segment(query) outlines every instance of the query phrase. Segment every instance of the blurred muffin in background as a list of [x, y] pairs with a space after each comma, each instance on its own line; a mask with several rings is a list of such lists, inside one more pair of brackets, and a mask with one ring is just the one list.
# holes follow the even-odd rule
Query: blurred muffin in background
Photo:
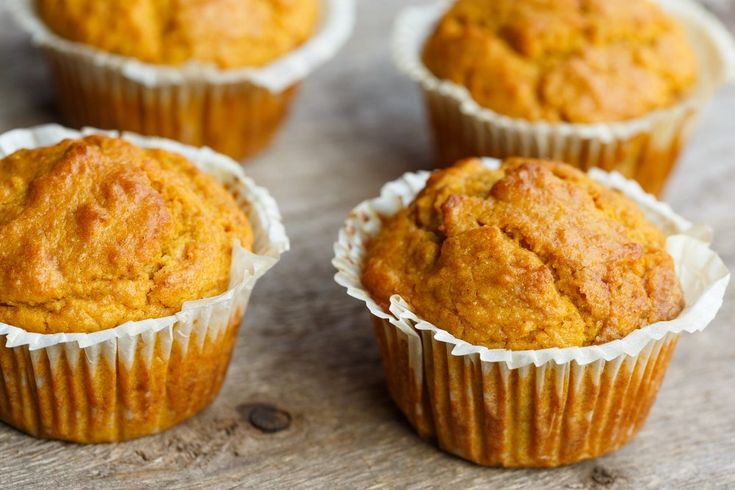
[[623, 0], [549, 1], [485, 0], [459, 0], [444, 16], [424, 47], [423, 60], [429, 70], [438, 77], [465, 86], [479, 104], [504, 115], [535, 121], [586, 123], [619, 121], [641, 116], [653, 110], [671, 106], [690, 90], [697, 78], [697, 64], [695, 55], [682, 26], [650, 1], [634, 2]]
[[353, 28], [353, 0], [106, 0], [12, 0], [13, 8], [21, 22], [46, 51], [58, 89], [58, 99], [64, 116], [71, 125], [117, 129], [172, 138], [197, 146], [208, 146], [236, 158], [252, 155], [268, 145], [285, 116], [300, 81], [321, 63], [336, 53]]
[[101, 50], [138, 59], [149, 63], [177, 65], [196, 60], [215, 64], [221, 68], [233, 68], [262, 66], [294, 49], [308, 39], [316, 28], [319, 18], [319, 0], [215, 0], [205, 1], [179, 0], [170, 1], [150, 0], [115, 0], [101, 2], [97, 0], [38, 0], [38, 12], [45, 23], [57, 34], [67, 39], [93, 46]]
[[594, 167], [615, 170], [638, 181], [648, 192], [659, 194], [671, 172], [695, 116], [720, 84], [731, 76], [735, 67], [735, 45], [729, 33], [712, 15], [691, 0], [673, 0], [661, 3], [649, 0], [459, 0], [449, 6], [437, 4], [406, 9], [397, 21], [394, 41], [398, 65], [423, 86], [432, 129], [441, 165], [474, 155], [499, 157], [520, 156], [559, 159], [583, 169]]

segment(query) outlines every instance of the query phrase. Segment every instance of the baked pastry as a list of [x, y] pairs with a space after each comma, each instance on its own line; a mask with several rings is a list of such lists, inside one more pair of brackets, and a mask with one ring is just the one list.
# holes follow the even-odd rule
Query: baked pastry
[[354, 0], [176, 0], [168, 2], [152, 0], [12, 0], [11, 5], [21, 23], [45, 50], [57, 88], [58, 104], [69, 125], [76, 127], [89, 126], [171, 138], [195, 146], [207, 146], [238, 159], [253, 155], [268, 146], [286, 115], [300, 82], [319, 65], [335, 54], [348, 37], [353, 25]]
[[249, 250], [252, 246], [252, 232], [247, 219], [228, 191], [181, 156], [164, 150], [139, 148], [123, 139], [95, 135], [76, 140], [67, 139], [51, 147], [21, 150], [0, 161], [0, 321], [37, 333], [92, 332], [116, 326], [126, 322], [167, 316], [179, 311], [184, 302], [218, 295], [228, 288], [233, 241], [237, 240]]
[[665, 251], [665, 236], [645, 218], [636, 205], [619, 193], [603, 187], [567, 164], [511, 157], [497, 171], [486, 168], [476, 159], [463, 161], [450, 168], [436, 172], [413, 203], [388, 220], [378, 237], [371, 243], [362, 281], [375, 300], [387, 311], [391, 295], [399, 294], [419, 316], [441, 327], [458, 338], [479, 346], [520, 350], [593, 345], [621, 338], [637, 328], [676, 317], [683, 306], [683, 297], [670, 255]]
[[459, 0], [443, 17], [424, 47], [423, 58], [426, 67], [438, 77], [465, 86], [479, 104], [502, 114], [522, 119], [582, 123], [608, 122], [635, 118], [676, 103], [692, 88], [697, 78], [697, 60], [683, 27], [651, 1], [602, 0], [565, 1], [491, 0]]
[[67, 39], [95, 47], [101, 50], [151, 63], [177, 65], [192, 61], [213, 63], [222, 68], [256, 67], [269, 63], [299, 46], [313, 34], [319, 19], [319, 0], [177, 0], [167, 5], [155, 0], [37, 0], [39, 15], [55, 33]]
[[242, 319], [256, 280], [265, 273], [288, 247], [276, 205], [264, 189], [256, 187], [233, 161], [210, 150], [195, 149], [167, 140], [126, 135], [125, 139], [84, 131], [87, 135], [52, 125], [0, 134], [0, 379], [0, 420], [32, 435], [84, 443], [120, 441], [159, 432], [193, 416], [214, 400], [223, 382]]
[[460, 159], [479, 155], [500, 158], [519, 156], [560, 160], [584, 170], [595, 166], [637, 180], [646, 191], [660, 195], [690, 131], [692, 121], [720, 85], [728, 79], [732, 70], [735, 41], [725, 27], [694, 0], [655, 1], [597, 0], [457, 0], [452, 3], [406, 8], [398, 17], [394, 33], [394, 58], [399, 67], [419, 84], [423, 91], [439, 165], [448, 165]]
[[505, 161], [470, 159], [436, 172], [409, 173], [383, 187], [380, 196], [360, 203], [349, 215], [335, 245], [336, 281], [370, 310], [390, 396], [420, 436], [453, 454], [481, 465], [515, 467], [548, 467], [569, 464], [611, 452], [631, 440], [645, 422], [682, 331], [695, 332], [707, 327], [721, 304], [730, 274], [722, 261], [698, 236], [697, 228], [620, 176], [596, 172], [588, 176], [563, 163], [513, 157]]

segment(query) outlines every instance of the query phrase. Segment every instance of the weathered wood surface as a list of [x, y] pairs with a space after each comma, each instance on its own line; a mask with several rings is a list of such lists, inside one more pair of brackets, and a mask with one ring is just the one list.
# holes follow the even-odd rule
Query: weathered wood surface
[[[731, 287], [719, 316], [705, 333], [683, 337], [647, 425], [635, 441], [612, 455], [561, 469], [541, 471], [481, 468], [445, 454], [418, 439], [391, 402], [384, 387], [378, 355], [365, 307], [348, 297], [332, 280], [331, 246], [341, 221], [356, 203], [377, 193], [381, 184], [407, 171], [430, 166], [430, 152], [417, 90], [392, 68], [386, 41], [394, 14], [404, 2], [393, 0], [359, 1], [360, 17], [354, 38], [338, 57], [306, 83], [289, 123], [272, 149], [248, 164], [247, 172], [270, 189], [281, 205], [294, 250], [256, 288], [225, 385], [215, 404], [194, 419], [163, 434], [123, 444], [86, 446], [36, 440], [0, 424], [0, 487], [103, 488], [157, 487], [358, 488], [448, 487], [537, 488], [700, 488], [735, 487], [735, 287]], [[690, 219], [710, 224], [716, 232], [715, 247], [735, 269], [735, 88], [723, 89], [702, 117], [666, 195], [675, 208]], [[56, 120], [48, 77], [41, 57], [0, 9], [0, 131]], [[269, 402], [290, 413], [293, 422], [288, 430], [267, 435], [248, 421], [248, 404]], [[711, 7], [735, 29], [735, 3], [710, 0]]]

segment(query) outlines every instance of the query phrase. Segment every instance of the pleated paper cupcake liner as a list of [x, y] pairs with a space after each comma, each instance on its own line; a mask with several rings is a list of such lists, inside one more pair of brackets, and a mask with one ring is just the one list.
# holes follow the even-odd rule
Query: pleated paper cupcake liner
[[34, 436], [88, 443], [125, 440], [161, 431], [192, 416], [207, 406], [218, 393], [225, 376], [239, 327], [256, 281], [276, 263], [289, 246], [276, 203], [266, 190], [255, 185], [235, 162], [206, 148], [197, 149], [168, 140], [142, 137], [133, 134], [87, 129], [80, 132], [52, 124], [29, 129], [14, 130], [0, 135], [0, 159], [19, 149], [49, 146], [63, 139], [98, 133], [123, 137], [142, 147], [163, 148], [183, 155], [230, 190], [249, 219], [254, 233], [253, 253], [234, 243], [229, 289], [218, 296], [184, 303], [180, 311], [171, 316], [126, 323], [117, 327], [92, 333], [41, 334], [29, 332], [19, 327], [0, 323], [0, 420]]
[[[393, 295], [389, 312], [380, 308], [360, 282], [368, 242], [379, 233], [383, 219], [408, 205], [425, 185], [429, 172], [409, 173], [384, 187], [380, 197], [361, 203], [350, 215], [335, 245], [336, 281], [347, 289], [348, 294], [366, 303], [373, 319], [390, 395], [421, 437], [434, 440], [445, 450], [479, 464], [495, 466], [556, 466], [602, 455], [628, 442], [645, 422], [681, 332], [703, 331], [719, 310], [730, 277], [726, 266], [707, 244], [712, 235], [707, 227], [694, 225], [673, 212], [670, 207], [645, 193], [638, 184], [617, 174], [593, 169], [589, 176], [602, 184], [622, 191], [639, 205], [649, 219], [667, 233], [667, 249], [673, 258], [685, 298], [685, 307], [677, 318], [640, 328], [622, 339], [595, 346], [516, 351], [471, 345], [417, 316], [402, 298]], [[485, 165], [497, 168], [498, 160], [483, 159]]]
[[423, 91], [431, 129], [440, 164], [450, 164], [464, 157], [480, 155], [502, 158], [512, 156], [548, 158], [567, 162], [585, 170], [592, 167], [619, 172], [629, 178], [635, 179], [649, 192], [660, 194], [674, 166], [696, 116], [721, 83], [735, 81], [735, 42], [722, 24], [693, 0], [658, 0], [659, 4], [685, 26], [699, 61], [698, 83], [687, 98], [674, 106], [628, 121], [593, 124], [535, 122], [509, 117], [480, 106], [465, 88], [452, 82], [438, 79], [424, 65], [421, 58], [424, 43], [451, 2], [444, 1], [420, 7], [409, 7], [402, 11], [396, 22], [393, 39], [394, 58], [397, 66], [419, 84]]
[[333, 57], [350, 36], [354, 24], [355, 8], [354, 0], [322, 0], [323, 19], [317, 32], [309, 41], [265, 67], [222, 70], [212, 65], [192, 62], [180, 67], [149, 64], [64, 39], [53, 33], [37, 15], [33, 0], [10, 0], [9, 5], [19, 22], [31, 35], [34, 43], [43, 48], [56, 84], [61, 111], [70, 124], [77, 127], [90, 126], [123, 130], [175, 139], [196, 146], [209, 146], [234, 158], [240, 158], [254, 154], [268, 145], [286, 114], [300, 82], [321, 64]]

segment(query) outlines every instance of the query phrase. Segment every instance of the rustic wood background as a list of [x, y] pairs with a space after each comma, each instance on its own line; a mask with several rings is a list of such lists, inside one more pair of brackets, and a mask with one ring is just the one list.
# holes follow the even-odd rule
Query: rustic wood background
[[[735, 286], [730, 288], [719, 316], [705, 333], [683, 337], [649, 421], [636, 440], [613, 455], [554, 470], [505, 470], [478, 467], [441, 452], [417, 437], [388, 398], [366, 309], [332, 281], [332, 243], [346, 214], [358, 201], [376, 195], [381, 185], [405, 172], [431, 166], [431, 153], [417, 89], [392, 67], [387, 42], [393, 17], [405, 0], [365, 0], [359, 2], [359, 20], [352, 40], [339, 56], [307, 81], [286, 127], [270, 151], [247, 163], [247, 172], [270, 189], [281, 205], [293, 249], [256, 288], [223, 390], [214, 404], [199, 416], [163, 434], [121, 444], [86, 446], [36, 440], [0, 424], [0, 487], [103, 488], [160, 487], [195, 488], [373, 488], [476, 487], [509, 488], [690, 488], [735, 487]], [[735, 87], [724, 88], [702, 116], [666, 195], [671, 204], [689, 219], [710, 224], [716, 232], [715, 247], [735, 270]], [[0, 7], [0, 131], [58, 120], [43, 59]], [[269, 403], [291, 414], [291, 428], [275, 433], [264, 433], [249, 422], [252, 404]], [[735, 30], [735, 2], [710, 0], [706, 3]]]

